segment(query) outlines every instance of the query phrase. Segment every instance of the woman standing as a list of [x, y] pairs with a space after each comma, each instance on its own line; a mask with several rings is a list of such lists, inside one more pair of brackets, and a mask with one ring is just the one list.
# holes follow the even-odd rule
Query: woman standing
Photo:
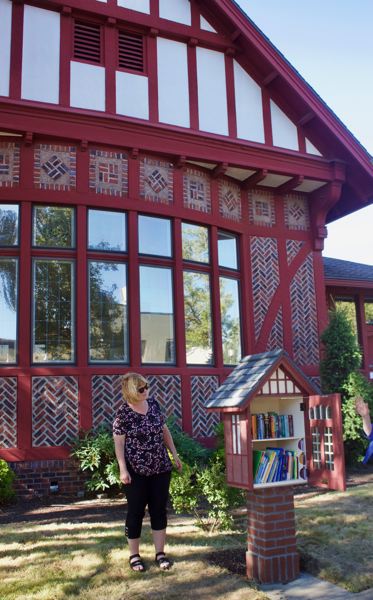
[[143, 376], [135, 373], [127, 373], [122, 380], [122, 393], [124, 402], [119, 409], [113, 424], [113, 432], [116, 455], [120, 471], [120, 479], [123, 484], [128, 504], [125, 531], [128, 541], [130, 554], [129, 563], [133, 571], [144, 571], [145, 567], [139, 552], [139, 548], [142, 524], [146, 506], [148, 506], [155, 549], [155, 560], [160, 569], [165, 570], [170, 568], [171, 562], [164, 552], [167, 521], [167, 505], [172, 466], [167, 449], [171, 452], [176, 468], [181, 471], [182, 465], [176, 451], [172, 437], [156, 400], [149, 396], [149, 384]]

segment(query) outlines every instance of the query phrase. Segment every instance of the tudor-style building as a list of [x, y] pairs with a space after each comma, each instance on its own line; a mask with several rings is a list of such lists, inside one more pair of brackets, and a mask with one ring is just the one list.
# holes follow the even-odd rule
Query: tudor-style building
[[52, 472], [69, 487], [69, 442], [79, 431], [109, 421], [120, 401], [120, 375], [131, 369], [146, 374], [167, 413], [175, 415], [186, 431], [199, 438], [210, 438], [218, 415], [205, 413], [204, 402], [226, 377], [242, 355], [283, 348], [309, 377], [318, 378], [319, 336], [327, 321], [322, 255], [327, 222], [366, 206], [373, 198], [373, 170], [370, 156], [293, 68], [232, 0], [0, 0], [0, 407], [0, 456], [12, 462], [30, 489], [48, 489]]

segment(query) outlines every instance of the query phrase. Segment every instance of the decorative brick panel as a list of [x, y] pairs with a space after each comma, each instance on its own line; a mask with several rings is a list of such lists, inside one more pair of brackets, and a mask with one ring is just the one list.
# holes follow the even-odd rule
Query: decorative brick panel
[[275, 207], [273, 194], [265, 191], [251, 190], [248, 192], [249, 210], [249, 220], [251, 224], [268, 227], [275, 227]]
[[166, 375], [149, 375], [147, 378], [150, 384], [150, 394], [158, 401], [162, 411], [167, 417], [173, 416], [180, 427], [182, 424], [182, 414], [181, 391], [181, 380], [180, 376]]
[[[67, 497], [82, 495], [84, 492], [84, 484], [87, 478], [86, 474], [79, 471], [78, 463], [72, 459], [66, 459], [64, 460], [45, 460], [10, 463], [12, 469], [16, 475], [15, 484], [16, 493], [18, 498], [29, 499], [52, 496], [56, 499], [62, 496]], [[50, 486], [52, 482], [57, 482], [58, 486], [58, 494], [52, 494], [50, 490]]]
[[298, 365], [305, 365], [318, 364], [319, 360], [319, 347], [318, 334], [317, 311], [315, 293], [313, 257], [310, 253], [307, 258], [295, 274], [290, 286], [290, 293], [292, 317], [293, 353], [294, 359]]
[[36, 377], [32, 378], [32, 437], [34, 447], [45, 446], [57, 446], [68, 445], [77, 436], [79, 427], [78, 418], [78, 378], [66, 376], [62, 377], [57, 376], [55, 377]]
[[279, 284], [279, 277], [278, 254], [277, 240], [272, 238], [252, 237], [251, 242], [252, 289], [255, 331], [255, 339], [258, 340], [265, 317], [275, 292]]
[[306, 198], [300, 195], [294, 194], [285, 196], [285, 224], [288, 229], [295, 230], [309, 230], [310, 224], [308, 202]]
[[36, 188], [51, 190], [66, 191], [76, 190], [76, 148], [68, 146], [50, 145], [41, 144], [43, 145], [35, 145], [34, 154], [34, 183]]
[[14, 377], [0, 377], [0, 447], [7, 448], [17, 447], [17, 379]]
[[94, 429], [101, 425], [106, 425], [111, 427], [114, 417], [122, 402], [121, 381], [121, 375], [98, 375], [92, 377], [92, 402], [93, 424]]
[[287, 240], [286, 242], [287, 262], [289, 266], [290, 264], [299, 252], [304, 245], [304, 242], [295, 240]]
[[193, 376], [191, 379], [192, 403], [192, 425], [193, 437], [197, 438], [204, 437], [209, 437], [214, 435], [216, 425], [220, 422], [219, 415], [215, 413], [208, 413], [204, 407], [205, 403], [220, 384], [217, 376]]
[[211, 193], [209, 177], [201, 171], [194, 169], [187, 169], [183, 177], [184, 187], [183, 193], [184, 203], [184, 207], [207, 213], [211, 213]]
[[219, 180], [219, 212], [221, 216], [227, 219], [240, 222], [242, 218], [241, 195], [239, 186], [230, 182], [223, 180]]
[[20, 171], [20, 148], [19, 144], [14, 143], [0, 142], [0, 187], [15, 187], [19, 185]]
[[285, 583], [296, 579], [299, 575], [299, 557], [296, 546], [294, 495], [293, 488], [289, 486], [258, 489], [248, 493], [248, 546], [246, 557], [247, 574], [250, 579], [254, 579], [262, 584]]
[[282, 308], [280, 308], [277, 314], [270, 333], [267, 343], [266, 347], [266, 351], [269, 351], [284, 348], [283, 337], [283, 323]]
[[114, 196], [126, 196], [128, 193], [128, 160], [126, 154], [119, 152], [114, 152], [97, 149], [90, 149], [89, 180], [89, 187], [93, 192]]
[[161, 203], [169, 205], [173, 203], [173, 174], [174, 168], [172, 164], [161, 160], [148, 157], [143, 157], [140, 162], [140, 196], [147, 200], [154, 202]]

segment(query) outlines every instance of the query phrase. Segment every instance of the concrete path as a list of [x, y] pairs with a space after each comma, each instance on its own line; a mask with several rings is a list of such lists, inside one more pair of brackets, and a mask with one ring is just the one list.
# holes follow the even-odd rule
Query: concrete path
[[270, 600], [373, 600], [373, 588], [359, 593], [351, 593], [333, 584], [323, 581], [305, 573], [301, 573], [299, 578], [287, 584], [279, 584], [263, 585], [259, 588], [266, 594]]

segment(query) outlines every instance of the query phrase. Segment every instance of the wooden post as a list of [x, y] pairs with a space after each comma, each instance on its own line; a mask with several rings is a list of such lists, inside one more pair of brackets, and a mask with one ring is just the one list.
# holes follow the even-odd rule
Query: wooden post
[[264, 584], [289, 582], [299, 577], [299, 557], [296, 546], [294, 496], [293, 487], [285, 487], [273, 487], [266, 489], [258, 489], [248, 492], [248, 549], [246, 553], [247, 577]]

